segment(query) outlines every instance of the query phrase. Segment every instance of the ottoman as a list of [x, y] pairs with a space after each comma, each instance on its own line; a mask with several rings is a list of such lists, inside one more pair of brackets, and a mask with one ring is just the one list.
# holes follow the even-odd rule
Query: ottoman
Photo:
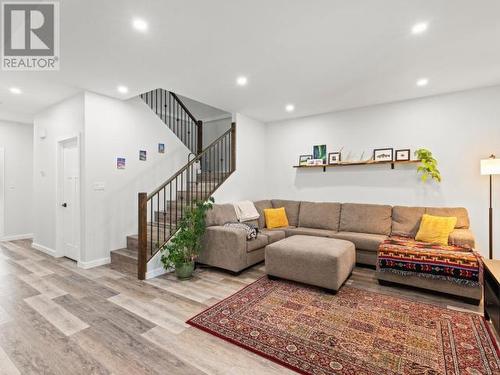
[[355, 245], [348, 241], [322, 237], [295, 235], [266, 246], [265, 251], [265, 259], [266, 273], [272, 277], [287, 279], [336, 291], [340, 288], [351, 273], [355, 264]]

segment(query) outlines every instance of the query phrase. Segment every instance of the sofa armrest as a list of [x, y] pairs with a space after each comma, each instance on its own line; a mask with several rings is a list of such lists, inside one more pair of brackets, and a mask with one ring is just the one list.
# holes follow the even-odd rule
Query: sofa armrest
[[449, 239], [449, 243], [450, 245], [461, 246], [471, 248], [475, 248], [475, 239], [474, 235], [471, 230], [467, 229], [456, 229], [450, 234]]
[[202, 244], [200, 254], [198, 260], [201, 263], [235, 272], [239, 272], [246, 267], [247, 260], [246, 245], [246, 232], [239, 229], [223, 227], [224, 226], [212, 226], [207, 228], [202, 240]]

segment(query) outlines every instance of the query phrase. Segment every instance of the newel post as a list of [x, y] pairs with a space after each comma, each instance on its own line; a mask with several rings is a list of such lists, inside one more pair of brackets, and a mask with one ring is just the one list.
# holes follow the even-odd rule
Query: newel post
[[146, 275], [147, 263], [147, 201], [148, 203], [147, 193], [139, 193], [138, 196], [138, 280], [144, 280]]
[[203, 121], [199, 120], [201, 121], [197, 121], [197, 154], [199, 155], [203, 150]]
[[236, 124], [234, 121], [231, 125], [231, 172], [234, 172], [236, 169]]

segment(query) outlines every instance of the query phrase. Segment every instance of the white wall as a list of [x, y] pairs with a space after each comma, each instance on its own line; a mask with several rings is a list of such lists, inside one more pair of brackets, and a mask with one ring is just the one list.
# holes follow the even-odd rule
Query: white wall
[[266, 163], [266, 125], [258, 121], [249, 118], [240, 114], [236, 114], [235, 120], [236, 124], [237, 149], [236, 166], [236, 170], [222, 186], [215, 192], [214, 197], [217, 203], [233, 202], [243, 200], [257, 200], [266, 198], [266, 182], [267, 176], [265, 167]]
[[[56, 249], [56, 214], [59, 207], [57, 200], [57, 179], [58, 141], [80, 135], [83, 143], [84, 115], [84, 94], [80, 94], [48, 108], [35, 116], [34, 125], [33, 156], [34, 167], [33, 172], [33, 181], [34, 237], [33, 243], [55, 255]], [[47, 136], [43, 139], [39, 137], [43, 132]], [[84, 184], [84, 176], [82, 172], [81, 183]], [[83, 164], [80, 171], [84, 171]]]
[[203, 148], [207, 147], [211, 143], [223, 134], [230, 129], [232, 120], [231, 117], [227, 118], [203, 122]]
[[[268, 124], [267, 169], [267, 196], [304, 200], [379, 203], [396, 205], [463, 206], [469, 209], [472, 226], [482, 253], [488, 255], [488, 177], [480, 175], [479, 160], [495, 153], [500, 157], [500, 87], [488, 88], [385, 105], [321, 115], [275, 123]], [[437, 158], [443, 179], [441, 184], [420, 182], [416, 175], [415, 166], [398, 166], [393, 171], [387, 166], [365, 166], [328, 169], [326, 173], [319, 169], [309, 170], [298, 170], [293, 168], [301, 154], [311, 154], [314, 144], [327, 144], [328, 152], [344, 147], [343, 158], [350, 150], [357, 159], [365, 150], [365, 158], [375, 148], [391, 147], [416, 149], [422, 147], [430, 149]], [[495, 188], [496, 206], [495, 213], [495, 238], [500, 242], [500, 176]], [[495, 257], [500, 257], [498, 249]]]
[[33, 196], [33, 125], [29, 124], [10, 122], [0, 120], [0, 149], [4, 149], [4, 218], [4, 233], [0, 232], [0, 236], [6, 239], [20, 237], [31, 236], [33, 232], [33, 208], [32, 210]]
[[[84, 262], [91, 262], [109, 257], [109, 251], [126, 247], [126, 235], [137, 234], [137, 192], [150, 192], [164, 182], [187, 162], [188, 150], [182, 143], [140, 99], [136, 98], [129, 101], [122, 101], [91, 93], [85, 93], [85, 163], [86, 167], [85, 206], [86, 212], [85, 224], [86, 228]], [[117, 170], [116, 164], [116, 157], [126, 157], [126, 170]], [[147, 161], [139, 161], [139, 150], [147, 150]], [[165, 143], [166, 154], [158, 154], [158, 143]], [[104, 184], [106, 190], [94, 190], [95, 183]]]

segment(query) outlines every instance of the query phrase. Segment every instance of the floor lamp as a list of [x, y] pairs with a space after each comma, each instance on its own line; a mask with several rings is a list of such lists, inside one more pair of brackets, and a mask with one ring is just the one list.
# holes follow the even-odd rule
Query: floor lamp
[[496, 159], [495, 155], [491, 155], [490, 158], [481, 160], [481, 175], [489, 175], [489, 184], [490, 188], [489, 195], [489, 259], [493, 259], [493, 206], [492, 202], [493, 194], [493, 175], [500, 174], [500, 159]]

